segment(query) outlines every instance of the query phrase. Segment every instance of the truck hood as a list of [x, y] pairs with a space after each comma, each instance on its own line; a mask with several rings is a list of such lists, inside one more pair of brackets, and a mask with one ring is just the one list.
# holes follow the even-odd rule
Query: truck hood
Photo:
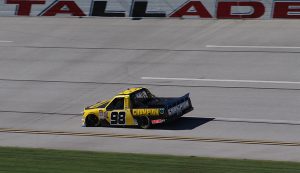
[[100, 101], [95, 104], [92, 105], [85, 108], [86, 110], [89, 109], [103, 108], [106, 107], [106, 106], [109, 102], [111, 100], [103, 100], [105, 101]]

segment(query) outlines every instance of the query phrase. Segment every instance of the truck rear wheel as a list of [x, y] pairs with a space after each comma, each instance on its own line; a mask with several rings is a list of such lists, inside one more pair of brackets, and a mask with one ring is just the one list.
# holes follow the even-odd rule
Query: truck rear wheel
[[99, 121], [97, 117], [94, 115], [88, 115], [85, 120], [86, 127], [95, 127], [99, 125]]
[[142, 129], [147, 129], [151, 128], [152, 124], [150, 118], [146, 116], [144, 116], [140, 118], [138, 122], [139, 127], [144, 128]]

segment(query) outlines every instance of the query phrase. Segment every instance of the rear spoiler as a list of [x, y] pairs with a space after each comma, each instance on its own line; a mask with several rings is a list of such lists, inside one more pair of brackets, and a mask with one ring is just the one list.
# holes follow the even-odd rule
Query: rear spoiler
[[171, 116], [175, 114], [180, 115], [178, 114], [183, 115], [186, 111], [187, 110], [191, 110], [193, 109], [189, 95], [189, 93], [188, 93], [183, 96], [170, 101], [167, 105], [166, 108], [169, 116]]
[[170, 100], [167, 104], [167, 109], [170, 108], [174, 107], [175, 106], [188, 100], [190, 100], [189, 95], [189, 93], [185, 94], [184, 96], [174, 99]]

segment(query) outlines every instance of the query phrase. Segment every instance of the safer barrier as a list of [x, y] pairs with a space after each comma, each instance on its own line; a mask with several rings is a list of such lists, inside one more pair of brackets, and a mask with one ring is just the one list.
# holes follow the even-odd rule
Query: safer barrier
[[96, 0], [17, 0], [0, 0], [0, 16], [89, 16], [112, 17], [131, 17], [136, 19], [140, 19], [149, 17], [168, 18], [186, 18], [209, 19], [300, 19], [300, 0], [247, 0]]

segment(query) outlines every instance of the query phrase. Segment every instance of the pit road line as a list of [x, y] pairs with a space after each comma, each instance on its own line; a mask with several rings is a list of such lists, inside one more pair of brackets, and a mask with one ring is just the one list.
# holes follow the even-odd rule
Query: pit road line
[[272, 119], [274, 120], [266, 119], [254, 119], [238, 118], [228, 118], [218, 117], [214, 117], [212, 121], [229, 122], [234, 122], [251, 123], [257, 123], [274, 124], [278, 124], [295, 125], [300, 125], [300, 121], [288, 120], [276, 120]]
[[284, 46], [238, 46], [230, 45], [226, 46], [218, 45], [206, 45], [206, 48], [250, 48], [265, 49], [300, 49], [300, 47]]
[[237, 139], [215, 138], [208, 138], [196, 137], [174, 136], [150, 135], [125, 134], [107, 133], [101, 133], [79, 132], [74, 132], [58, 131], [54, 131], [42, 130], [44, 131], [36, 130], [22, 129], [4, 128], [0, 128], [0, 133], [11, 133], [32, 134], [54, 135], [79, 136], [101, 137], [123, 138], [144, 139], [166, 140], [177, 141], [184, 141], [205, 142], [210, 142], [227, 143], [248, 144], [267, 145], [288, 146], [300, 146], [300, 142], [289, 142], [277, 141], [257, 140], [253, 140]]
[[182, 81], [194, 81], [211, 82], [223, 82], [240, 83], [257, 83], [274, 84], [300, 84], [300, 82], [294, 81], [272, 81], [254, 80], [240, 80], [222, 79], [210, 79], [192, 78], [178, 78], [160, 77], [141, 77], [142, 80], [165, 80]]
[[1, 40], [0, 39], [0, 43], [12, 43], [14, 41]]
[[76, 84], [88, 84], [95, 85], [99, 84], [104, 85], [120, 85], [139, 86], [150, 86], [169, 87], [179, 87], [186, 88], [184, 87], [203, 88], [219, 88], [238, 89], [247, 89], [262, 90], [260, 89], [267, 90], [282, 90], [299, 91], [300, 89], [300, 88], [296, 88], [276, 87], [263, 87], [243, 86], [229, 86], [209, 85], [199, 85], [175, 84], [166, 84], [148, 83], [144, 83], [124, 82], [111, 82], [91, 81], [76, 81], [56, 80], [43, 80], [23, 79], [6, 79], [2, 78], [0, 81], [17, 82], [26, 82], [45, 83], [57, 83]]

